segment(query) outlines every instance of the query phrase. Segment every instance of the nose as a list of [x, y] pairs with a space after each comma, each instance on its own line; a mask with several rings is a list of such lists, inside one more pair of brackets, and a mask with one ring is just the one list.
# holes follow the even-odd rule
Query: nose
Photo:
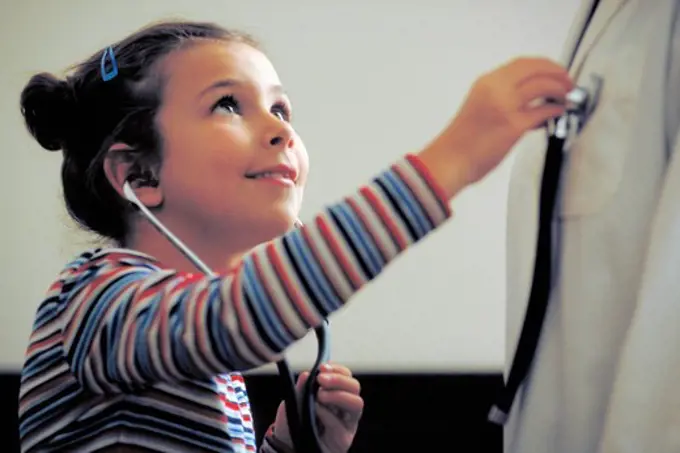
[[294, 144], [294, 132], [290, 124], [276, 118], [276, 123], [268, 133], [266, 137], [266, 147], [276, 147], [291, 148]]

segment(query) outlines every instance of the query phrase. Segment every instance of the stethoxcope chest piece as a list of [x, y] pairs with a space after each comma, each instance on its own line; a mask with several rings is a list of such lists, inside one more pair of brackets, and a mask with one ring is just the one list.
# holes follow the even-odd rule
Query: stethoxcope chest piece
[[564, 114], [552, 122], [548, 128], [548, 133], [565, 140], [570, 136], [570, 130], [574, 128], [577, 133], [581, 131], [588, 119], [595, 109], [598, 103], [603, 84], [603, 80], [599, 75], [592, 74], [588, 84], [579, 86], [575, 88], [566, 95], [566, 110]]
[[602, 77], [594, 74], [590, 78], [590, 84], [577, 87], [567, 94], [567, 114], [577, 116], [582, 125], [585, 121], [592, 113], [598, 103], [603, 83]]

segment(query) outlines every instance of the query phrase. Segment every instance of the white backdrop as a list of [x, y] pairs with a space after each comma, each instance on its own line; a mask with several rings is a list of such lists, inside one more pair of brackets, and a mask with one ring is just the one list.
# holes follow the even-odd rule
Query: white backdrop
[[[18, 107], [19, 92], [34, 72], [46, 70], [56, 73], [150, 21], [171, 17], [209, 20], [251, 32], [263, 42], [292, 97], [296, 114], [295, 125], [306, 143], [313, 161], [302, 219], [308, 218], [320, 207], [345, 195], [403, 153], [419, 149], [451, 119], [476, 76], [518, 55], [558, 56], [579, 1], [531, 0], [421, 0], [417, 1], [351, 0], [332, 2], [293, 0], [278, 3], [270, 0], [116, 0], [111, 2], [84, 0], [3, 0], [0, 17], [1, 80], [0, 91], [2, 213], [2, 259], [0, 311], [0, 368], [19, 369], [36, 307], [48, 285], [66, 261], [89, 244], [90, 238], [77, 230], [64, 212], [59, 181], [60, 154], [43, 152], [25, 131]], [[457, 218], [395, 263], [332, 319], [333, 358], [360, 371], [484, 371], [501, 369], [504, 349], [504, 253], [507, 180], [512, 159], [454, 203]], [[311, 336], [292, 348], [289, 356], [296, 368], [310, 365], [316, 348]]]

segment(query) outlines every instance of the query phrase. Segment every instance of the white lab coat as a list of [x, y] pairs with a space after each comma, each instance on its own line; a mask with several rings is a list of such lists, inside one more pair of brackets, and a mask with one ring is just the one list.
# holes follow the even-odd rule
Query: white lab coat
[[[578, 83], [585, 83], [592, 72], [604, 77], [604, 85], [600, 102], [580, 135], [567, 152], [555, 223], [559, 244], [555, 246], [556, 280], [533, 368], [517, 398], [505, 430], [505, 453], [680, 453], [680, 139], [678, 132], [680, 101], [680, 29], [677, 0], [602, 0], [579, 46], [575, 45], [593, 0], [585, 0], [575, 20], [563, 60], [567, 63], [576, 49], [571, 71]], [[519, 144], [510, 184], [507, 247], [507, 366], [513, 358], [529, 294], [535, 250], [538, 197], [545, 147], [545, 133], [534, 133]]]

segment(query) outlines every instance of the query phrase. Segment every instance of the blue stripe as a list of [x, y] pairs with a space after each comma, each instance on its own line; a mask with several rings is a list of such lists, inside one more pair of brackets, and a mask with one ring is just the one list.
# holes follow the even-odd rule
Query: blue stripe
[[303, 277], [314, 291], [317, 299], [326, 311], [325, 316], [341, 305], [341, 302], [335, 294], [328, 281], [318, 265], [318, 262], [313, 258], [311, 249], [305, 243], [305, 239], [299, 230], [293, 234], [288, 236], [292, 242], [292, 251], [293, 257], [304, 275]]
[[185, 372], [188, 371], [187, 352], [184, 347], [182, 339], [184, 332], [182, 320], [184, 315], [181, 311], [186, 304], [175, 304], [175, 307], [180, 307], [175, 310], [171, 310], [171, 317], [168, 325], [170, 338], [170, 356], [176, 370], [183, 376], [189, 378], [191, 376]]
[[133, 352], [134, 359], [133, 362], [139, 374], [146, 380], [150, 380], [154, 379], [155, 375], [153, 371], [152, 362], [149, 349], [149, 341], [150, 325], [153, 319], [157, 316], [158, 308], [158, 304], [161, 300], [158, 294], [148, 301], [144, 310], [140, 311], [134, 339], [135, 348]]
[[50, 367], [55, 365], [63, 356], [60, 344], [56, 344], [38, 355], [30, 358], [30, 365], [24, 367], [22, 374], [32, 376], [40, 373]]
[[59, 317], [59, 311], [56, 309], [60, 307], [60, 302], [58, 296], [53, 296], [48, 299], [40, 306], [35, 319], [33, 326], [33, 331], [38, 330], [45, 325]]
[[370, 235], [364, 230], [354, 211], [346, 205], [339, 205], [334, 208], [334, 211], [337, 215], [345, 229], [352, 239], [353, 244], [361, 244], [357, 248], [365, 262], [368, 266], [371, 273], [370, 278], [374, 278], [381, 270], [383, 266], [382, 256], [370, 239]]
[[[210, 313], [208, 317], [209, 324], [207, 324], [208, 332], [211, 342], [216, 348], [215, 355], [229, 368], [236, 369], [246, 368], [247, 364], [243, 359], [236, 351], [230, 334], [225, 336], [226, 328], [222, 323], [222, 310], [233, 310], [233, 305], [226, 306], [222, 298], [222, 290], [229, 290], [223, 287], [223, 282], [218, 276], [210, 280], [210, 293], [208, 297], [208, 309]], [[231, 285], [234, 280], [230, 278]]]
[[103, 352], [106, 359], [106, 376], [111, 383], [118, 383], [122, 381], [122, 375], [118, 360], [119, 356], [122, 351], [124, 346], [123, 342], [124, 338], [122, 329], [128, 313], [128, 308], [131, 302], [131, 297], [123, 297], [125, 294], [116, 295], [122, 298], [113, 312], [109, 319], [109, 341], [110, 349]]
[[423, 237], [431, 228], [428, 224], [424, 223], [424, 217], [425, 217], [420, 204], [416, 199], [414, 199], [408, 189], [403, 187], [403, 182], [392, 173], [389, 172], [384, 174], [383, 181], [390, 190], [390, 191], [405, 209], [405, 213], [410, 220], [419, 237]]
[[194, 378], [204, 373], [200, 365], [200, 360], [194, 360], [193, 354], [184, 340], [184, 336], [187, 329], [188, 311], [190, 306], [195, 303], [196, 287], [190, 289], [186, 289], [178, 293], [176, 298], [171, 305], [170, 314], [171, 345], [170, 346], [172, 355], [178, 372], [183, 375]]
[[277, 348], [283, 349], [291, 343], [293, 338], [287, 338], [280, 320], [273, 312], [275, 309], [271, 300], [263, 294], [263, 287], [256, 274], [253, 258], [250, 256], [243, 260], [243, 277], [244, 289], [250, 297], [252, 307], [256, 315], [265, 329], [270, 340], [276, 344]]
[[[29, 405], [24, 405], [24, 413], [32, 412], [36, 406], [39, 406], [52, 399], [60, 397], [60, 395], [72, 393], [77, 385], [72, 382], [64, 381], [57, 387], [52, 387], [40, 393], [40, 398], [34, 398]], [[61, 379], [70, 373], [67, 370], [56, 375], [54, 379]], [[45, 411], [44, 407], [37, 412], [41, 413]]]
[[127, 311], [126, 307], [130, 301], [121, 302], [121, 306], [114, 310], [109, 320], [108, 339], [109, 351], [104, 351], [105, 369], [106, 376], [110, 382], [120, 382], [120, 374], [118, 370], [117, 356], [122, 347], [121, 343], [123, 338], [122, 331]]
[[81, 382], [84, 382], [84, 363], [86, 359], [95, 334], [100, 323], [100, 319], [112, 303], [116, 305], [115, 310], [120, 310], [121, 301], [117, 300], [121, 292], [123, 287], [139, 279], [139, 273], [130, 273], [119, 277], [115, 280], [107, 281], [106, 285], [107, 289], [101, 294], [85, 308], [87, 319], [76, 320], [80, 322], [85, 321], [85, 329], [80, 333], [81, 337], [76, 339], [76, 345], [73, 354], [73, 363]]
[[51, 418], [50, 415], [58, 412], [57, 409], [71, 406], [70, 402], [76, 399], [80, 394], [73, 391], [67, 393], [68, 387], [63, 391], [59, 393], [59, 397], [36, 413], [26, 418], [22, 419], [22, 423], [21, 426], [24, 433], [29, 432], [43, 420]]

